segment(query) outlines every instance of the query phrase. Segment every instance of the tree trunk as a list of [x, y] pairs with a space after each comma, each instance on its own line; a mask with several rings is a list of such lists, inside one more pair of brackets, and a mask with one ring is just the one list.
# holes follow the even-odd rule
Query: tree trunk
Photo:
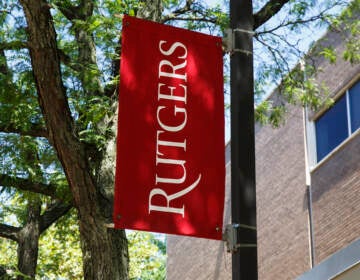
[[97, 226], [93, 224], [91, 229], [87, 230], [84, 228], [85, 224], [83, 220], [80, 221], [81, 244], [83, 256], [84, 268], [84, 279], [121, 279], [123, 280], [128, 279], [128, 264], [127, 241], [124, 231], [120, 231], [105, 228], [104, 225], [99, 226], [95, 232], [93, 228]]
[[[84, 273], [84, 279], [128, 279], [128, 256], [127, 243], [124, 231], [110, 229], [106, 227], [111, 217], [112, 207], [112, 195], [113, 183], [114, 153], [104, 155], [102, 167], [106, 167], [99, 174], [99, 178], [94, 178], [87, 154], [86, 145], [80, 142], [75, 129], [61, 75], [59, 55], [57, 49], [56, 33], [54, 28], [49, 6], [46, 1], [36, 0], [20, 0], [24, 10], [28, 26], [29, 47], [35, 81], [39, 99], [39, 104], [43, 114], [49, 135], [49, 141], [53, 144], [66, 175], [74, 200], [74, 204], [78, 211], [81, 246], [83, 255]], [[160, 0], [146, 0], [141, 11], [139, 11], [139, 16], [158, 21], [162, 10]], [[90, 3], [92, 1], [82, 1], [81, 3]], [[110, 207], [103, 207], [110, 204]], [[109, 146], [114, 144], [109, 142]]]
[[[29, 277], [33, 278], [35, 277], [38, 255], [38, 245], [40, 234], [40, 203], [36, 202], [28, 205], [28, 216], [27, 221], [24, 227], [19, 231], [18, 236], [18, 251], [17, 249], [18, 257], [18, 268], [21, 273]], [[17, 279], [26, 279], [26, 276], [18, 276]]]
[[65, 172], [73, 197], [75, 206], [78, 210], [81, 245], [83, 255], [84, 273], [84, 279], [128, 279], [128, 263], [127, 244], [124, 231], [115, 231], [106, 227], [107, 221], [102, 214], [100, 205], [101, 197], [99, 189], [94, 180], [87, 156], [86, 147], [79, 139], [75, 132], [74, 125], [61, 76], [59, 56], [57, 49], [56, 34], [53, 24], [52, 17], [49, 10], [50, 6], [44, 1], [34, 0], [21, 0], [27, 21], [31, 61], [41, 109], [44, 117], [50, 140], [54, 147]]

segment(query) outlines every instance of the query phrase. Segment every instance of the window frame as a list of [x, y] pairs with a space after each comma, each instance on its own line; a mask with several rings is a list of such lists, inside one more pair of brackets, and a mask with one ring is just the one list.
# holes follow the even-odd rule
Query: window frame
[[312, 120], [309, 120], [308, 115], [308, 110], [305, 106], [305, 131], [307, 143], [307, 151], [309, 163], [311, 172], [319, 166], [345, 145], [349, 141], [357, 135], [360, 134], [360, 127], [353, 131], [352, 130], [350, 106], [350, 99], [349, 92], [355, 85], [360, 84], [360, 79], [358, 78], [349, 86], [343, 91], [334, 98], [336, 98], [335, 103], [341, 99], [345, 94], [346, 104], [346, 116], [347, 120], [348, 132], [344, 140], [335, 147], [320, 160], [318, 160], [317, 153], [317, 144], [316, 125], [316, 121], [320, 119], [322, 116], [328, 112], [330, 108], [320, 112], [313, 117]]
[[348, 109], [348, 99], [346, 93], [339, 97], [333, 105], [329, 108], [315, 120], [314, 119], [315, 130], [316, 148], [317, 150], [316, 159], [318, 163], [335, 149], [349, 137], [349, 122], [348, 118], [349, 114]]

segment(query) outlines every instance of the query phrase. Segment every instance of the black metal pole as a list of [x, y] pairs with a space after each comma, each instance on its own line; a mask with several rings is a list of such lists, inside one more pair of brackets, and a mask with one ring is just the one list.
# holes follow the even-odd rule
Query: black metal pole
[[232, 224], [239, 224], [238, 240], [241, 246], [232, 256], [232, 280], [255, 280], [258, 278], [257, 269], [257, 248], [251, 245], [257, 245], [256, 230], [244, 228], [241, 225], [256, 227], [256, 204], [255, 181], [255, 152], [254, 129], [253, 58], [253, 48], [252, 33], [253, 29], [252, 0], [230, 0], [230, 12], [231, 28], [234, 32], [234, 50], [230, 57], [231, 69], [231, 170]]

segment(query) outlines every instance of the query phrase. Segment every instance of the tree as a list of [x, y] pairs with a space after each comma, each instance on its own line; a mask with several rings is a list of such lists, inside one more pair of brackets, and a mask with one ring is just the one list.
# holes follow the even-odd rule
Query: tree
[[[18, 225], [0, 224], [0, 236], [17, 242], [17, 267], [16, 271], [19, 279], [23, 279], [22, 275], [35, 276], [38, 254], [38, 246], [40, 235], [46, 231], [50, 226], [71, 209], [71, 203], [58, 199], [46, 199], [45, 197], [28, 195], [22, 192], [15, 193], [8, 189], [7, 194], [13, 199], [12, 203], [17, 205], [13, 212], [16, 216]], [[28, 170], [28, 178], [16, 178], [8, 174], [0, 174], [1, 183], [4, 187], [2, 191], [6, 191], [8, 186], [16, 186], [21, 190], [32, 189], [35, 191], [45, 190], [50, 195], [55, 196], [55, 193], [51, 186], [39, 183], [34, 183], [37, 179], [43, 177], [42, 171], [39, 160], [43, 155], [37, 143], [31, 139], [20, 137], [16, 150], [8, 149], [6, 139], [2, 144], [2, 152], [6, 154], [8, 160], [14, 159], [13, 164], [20, 157], [22, 158], [18, 162], [18, 168], [17, 172]], [[0, 221], [2, 222], [8, 209], [7, 205], [4, 205], [1, 214]], [[8, 169], [5, 164], [2, 168]], [[61, 187], [57, 186], [60, 192]]]
[[[18, 267], [20, 272], [33, 276], [35, 272], [38, 241], [41, 234], [71, 207], [76, 208], [82, 254], [84, 279], [129, 279], [129, 255], [125, 231], [111, 229], [114, 175], [117, 95], [117, 85], [119, 69], [121, 14], [125, 13], [168, 24], [177, 24], [191, 29], [204, 30], [221, 35], [228, 23], [227, 15], [220, 7], [210, 8], [199, 1], [155, 0], [129, 1], [91, 0], [9, 0], [0, 4], [0, 144], [2, 165], [0, 169], [0, 185], [5, 195], [21, 197], [28, 214], [16, 225], [3, 224], [0, 228], [1, 236], [18, 242], [20, 252], [22, 247], [30, 248], [34, 257], [28, 260], [32, 269], [28, 270], [21, 264], [21, 253]], [[312, 11], [318, 1], [284, 0], [255, 1], [254, 24], [254, 37], [269, 53], [268, 64], [261, 64], [257, 73], [258, 82], [256, 88], [259, 95], [263, 92], [261, 85], [269, 81], [276, 81], [291, 69], [281, 50], [282, 46], [296, 57], [304, 54], [290, 39], [284, 31], [287, 27], [294, 31], [313, 22], [327, 22], [331, 20], [332, 7], [348, 3], [340, 1], [324, 0], [319, 2], [327, 4], [316, 12]], [[281, 110], [267, 106], [259, 106], [259, 119], [275, 121]], [[348, 58], [356, 62], [358, 49], [355, 40], [349, 51]], [[291, 82], [302, 81], [295, 75], [290, 75], [289, 84], [295, 88], [298, 84]], [[33, 240], [33, 244], [22, 245], [23, 241]], [[305, 92], [293, 101], [303, 100]], [[358, 6], [360, 1], [356, 0], [353, 5]], [[280, 16], [275, 23], [271, 20]], [[16, 208], [12, 203], [12, 211]]]
[[129, 244], [130, 266], [129, 278], [135, 280], [139, 279], [144, 280], [164, 280], [166, 277], [166, 270], [165, 263], [166, 253], [166, 249], [164, 241], [158, 238], [153, 234], [146, 232], [137, 232], [131, 231], [128, 236]]
[[[287, 1], [280, 12], [274, 15], [269, 21], [255, 29], [254, 37], [255, 45], [254, 57], [256, 67], [255, 76], [255, 93], [258, 105], [256, 109], [255, 116], [257, 121], [264, 124], [269, 123], [276, 127], [283, 122], [287, 104], [306, 106], [312, 110], [315, 110], [322, 106], [327, 107], [334, 103], [330, 96], [326, 85], [316, 83], [316, 73], [322, 69], [317, 69], [316, 60], [323, 57], [333, 63], [338, 59], [344, 59], [353, 63], [359, 63], [359, 8], [360, 4], [358, 0], [353, 1]], [[334, 29], [342, 35], [343, 39], [347, 44], [347, 50], [343, 53], [338, 53], [331, 45], [318, 42], [310, 41], [307, 37], [312, 37], [315, 32], [323, 33], [326, 28]], [[277, 94], [283, 98], [281, 104], [274, 104], [267, 100], [263, 101], [262, 96], [271, 85], [277, 85]], [[276, 9], [276, 3], [285, 1], [269, 1], [258, 13], [266, 12], [267, 4]], [[266, 55], [272, 60], [262, 59], [256, 59], [256, 52], [261, 49], [261, 55]], [[259, 21], [255, 15], [254, 20], [256, 26]], [[315, 36], [317, 41], [319, 36]]]
[[[98, 3], [93, 1], [47, 1], [9, 1], [1, 5], [2, 15], [1, 48], [1, 77], [2, 81], [1, 102], [1, 141], [8, 150], [3, 155], [3, 161], [7, 161], [9, 165], [2, 169], [1, 185], [12, 190], [25, 190], [51, 197], [57, 203], [65, 203], [74, 206], [78, 213], [79, 228], [84, 267], [84, 278], [89, 279], [128, 279], [128, 250], [124, 231], [115, 230], [107, 226], [111, 223], [114, 168], [114, 153], [113, 146], [115, 134], [116, 83], [119, 69], [118, 46], [121, 21], [120, 15], [124, 12], [159, 21], [162, 10], [161, 3], [150, 1], [146, 2], [130, 1], [116, 6], [112, 1]], [[20, 140], [41, 147], [38, 154], [33, 153], [30, 161], [18, 156], [22, 153], [13, 150], [14, 144]], [[28, 199], [34, 216], [39, 217], [42, 203], [33, 197]], [[32, 272], [27, 271], [19, 265], [20, 272], [33, 276], [36, 265], [37, 245], [33, 247]], [[61, 196], [64, 189], [57, 187], [65, 180], [65, 187], [70, 188], [71, 200]], [[3, 237], [10, 238], [9, 225], [3, 225]], [[39, 161], [36, 167], [39, 172], [34, 172], [33, 160]], [[38, 242], [39, 232], [33, 239]], [[100, 57], [95, 56], [97, 51], [101, 53]], [[164, 4], [171, 5], [170, 1]]]
[[[60, 277], [64, 279], [82, 279], [82, 263], [78, 229], [76, 221], [76, 215], [75, 211], [71, 211], [62, 217], [54, 224], [41, 234], [38, 243], [39, 246], [37, 260], [31, 259], [26, 259], [26, 255], [21, 257], [30, 263], [37, 264], [36, 271], [37, 278], [42, 279], [57, 279]], [[4, 239], [0, 241], [0, 251], [7, 254], [0, 254], [0, 265], [3, 264], [3, 268], [10, 279], [19, 278], [23, 278], [28, 279], [24, 276], [25, 270], [18, 266], [17, 259], [17, 245], [14, 241]], [[20, 198], [16, 197], [14, 203], [21, 204]], [[26, 275], [30, 276], [31, 272], [27, 271]], [[32, 275], [36, 274], [33, 268]]]

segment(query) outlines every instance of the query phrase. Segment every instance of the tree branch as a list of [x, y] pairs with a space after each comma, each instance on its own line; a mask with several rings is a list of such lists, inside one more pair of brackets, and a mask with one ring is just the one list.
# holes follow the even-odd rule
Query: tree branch
[[[18, 41], [13, 41], [9, 42], [0, 42], [0, 55], [2, 55], [3, 57], [4, 53], [2, 53], [6, 50], [12, 50], [27, 49], [30, 47], [29, 46], [28, 42]], [[65, 54], [63, 50], [59, 49], [58, 50], [58, 54], [61, 61], [62, 62], [66, 65], [73, 69], [74, 70], [79, 71], [82, 69], [79, 67], [77, 67], [73, 65], [71, 65], [71, 58]], [[1, 69], [0, 71], [1, 73]]]
[[[285, 67], [285, 71], [282, 72], [290, 73], [291, 71], [290, 67], [289, 66], [288, 60], [284, 57], [283, 53], [276, 48], [272, 47], [269, 45], [264, 41], [262, 41], [258, 38], [256, 38], [256, 40], [265, 46], [268, 50], [276, 63], [277, 67], [281, 70], [281, 65], [284, 65]], [[279, 62], [279, 57], [282, 60], [280, 61]]]
[[[65, 17], [73, 23], [75, 33], [75, 37], [78, 44], [78, 53], [77, 66], [71, 65], [70, 60], [62, 51], [58, 51], [60, 59], [66, 65], [70, 66], [74, 70], [79, 72], [79, 76], [83, 87], [88, 94], [95, 93], [95, 95], [102, 94], [104, 90], [99, 77], [93, 74], [91, 87], [89, 84], [87, 74], [89, 68], [94, 68], [99, 71], [97, 63], [95, 42], [92, 34], [87, 30], [77, 25], [74, 20], [78, 20], [85, 21], [93, 14], [94, 4], [92, 0], [82, 0], [79, 6], [66, 6], [68, 7], [61, 6], [61, 3], [57, 3], [59, 10], [63, 13]], [[94, 85], [96, 89], [94, 91]]]
[[6, 187], [11, 187], [26, 191], [28, 191], [49, 196], [53, 198], [57, 198], [56, 187], [56, 185], [51, 184], [47, 184], [36, 182], [30, 181], [32, 180], [11, 176], [10, 176], [6, 174], [0, 174], [0, 185]]
[[48, 208], [45, 212], [41, 217], [40, 222], [40, 233], [44, 232], [44, 231], [54, 223], [61, 217], [65, 215], [72, 208], [72, 204], [67, 204], [60, 202], [56, 202]]
[[[14, 133], [25, 136], [39, 137], [43, 137], [48, 138], [48, 134], [46, 129], [40, 124], [35, 124], [31, 123], [30, 127], [25, 130], [12, 123], [7, 123], [5, 124], [0, 122], [0, 132], [7, 133]], [[0, 43], [0, 57], [3, 61], [0, 65], [0, 73], [4, 75], [8, 76], [7, 83], [11, 83], [12, 74], [8, 67], [7, 60], [5, 53], [5, 50], [21, 48], [27, 48], [27, 43], [19, 41], [14, 41], [9, 43]]]
[[66, 54], [63, 50], [59, 49], [58, 48], [58, 52], [59, 58], [62, 63], [70, 68], [75, 71], [79, 72], [84, 70], [84, 67], [82, 65], [78, 64], [77, 64], [72, 63], [72, 61], [71, 57]]
[[22, 6], [27, 20], [32, 67], [39, 98], [39, 102], [49, 134], [49, 139], [53, 144], [63, 168], [73, 196], [74, 202], [80, 213], [93, 217], [97, 215], [98, 210], [92, 206], [96, 200], [97, 192], [93, 177], [89, 168], [89, 164], [84, 144], [78, 138], [63, 82], [60, 66], [60, 61], [57, 49], [56, 33], [52, 16], [49, 10], [44, 8], [38, 0], [19, 0]]
[[191, 5], [195, 2], [192, 0], [187, 0], [184, 5], [184, 6], [165, 16], [159, 21], [162, 23], [164, 23], [171, 20], [176, 20], [179, 16], [184, 14], [192, 10]]
[[255, 33], [255, 37], [256, 36], [268, 33], [272, 33], [279, 29], [293, 25], [307, 24], [308, 23], [313, 22], [317, 20], [326, 20], [326, 16], [325, 14], [326, 10], [324, 11], [323, 11], [319, 14], [311, 17], [307, 19], [298, 20], [292, 21], [283, 22], [275, 27], [271, 29], [267, 30], [260, 31]]
[[86, 0], [82, 0], [79, 6], [71, 5], [67, 4], [65, 8], [62, 2], [59, 1], [55, 2], [55, 5], [66, 18], [71, 21], [75, 19], [85, 20], [86, 18], [87, 17], [83, 15], [86, 13], [90, 15], [91, 14], [94, 7], [94, 5], [93, 1]]
[[42, 125], [38, 124], [32, 124], [29, 129], [25, 130], [18, 127], [13, 124], [6, 124], [0, 123], [0, 132], [7, 133], [14, 133], [25, 136], [39, 137], [43, 137], [48, 138], [48, 133], [47, 131]]
[[10, 239], [14, 241], [18, 242], [18, 232], [22, 229], [20, 228], [11, 226], [4, 224], [0, 224], [0, 237], [7, 238], [5, 239]]
[[198, 16], [181, 17], [177, 17], [173, 16], [175, 17], [169, 17], [163, 22], [172, 20], [177, 21], [197, 21], [213, 23], [215, 24], [217, 21], [217, 19], [215, 18], [206, 18]]
[[4, 62], [0, 63], [0, 73], [4, 75], [8, 75], [9, 74], [9, 70], [7, 64], [5, 53], [5, 51], [1, 49], [0, 50], [0, 57], [3, 61]]
[[254, 30], [255, 30], [266, 22], [272, 17], [279, 12], [284, 5], [290, 1], [291, 0], [270, 0], [256, 13], [255, 13], [253, 17], [254, 19]]
[[21, 49], [28, 48], [28, 46], [27, 42], [19, 41], [12, 41], [10, 42], [0, 42], [0, 50], [17, 50]]

